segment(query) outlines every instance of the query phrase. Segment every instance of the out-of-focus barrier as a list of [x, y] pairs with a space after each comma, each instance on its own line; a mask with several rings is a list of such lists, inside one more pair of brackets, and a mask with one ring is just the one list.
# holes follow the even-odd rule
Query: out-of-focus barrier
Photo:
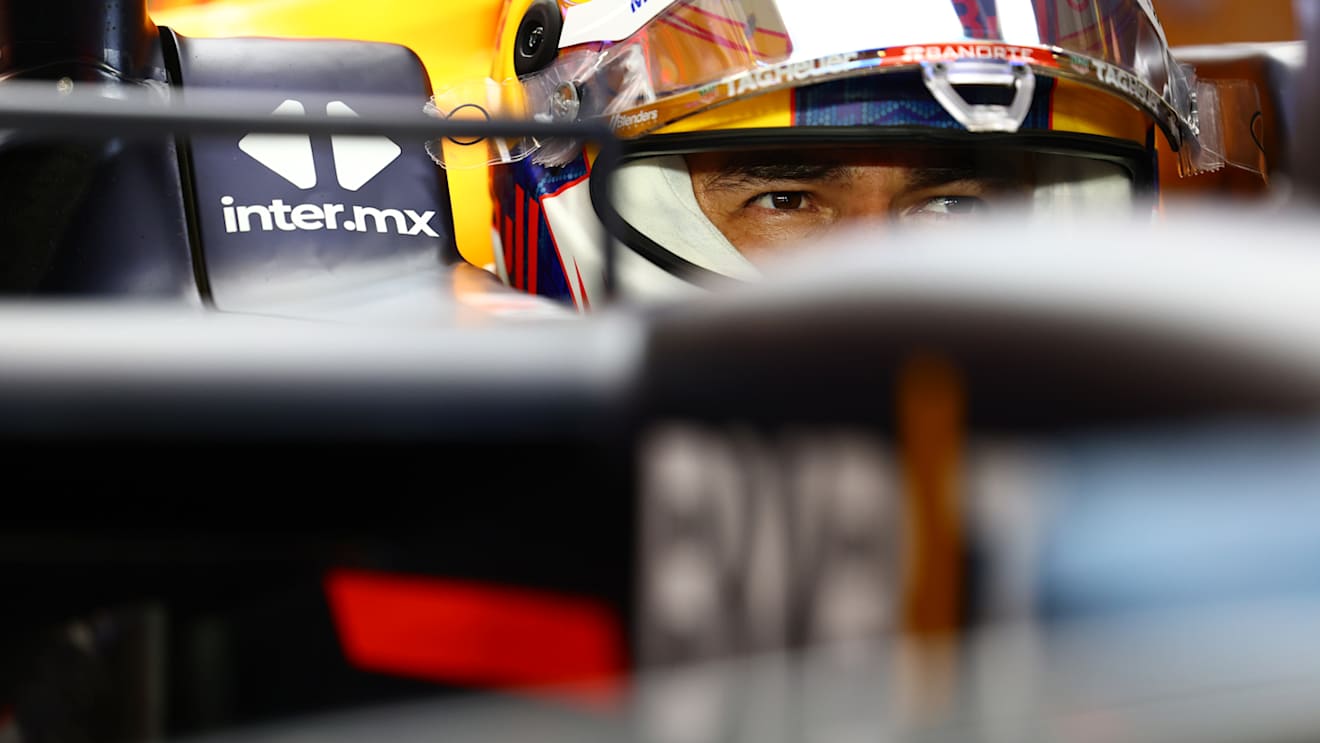
[[1259, 0], [1253, 3], [1242, 0], [1156, 0], [1152, 3], [1165, 28], [1170, 44], [1176, 46], [1231, 43], [1284, 41], [1301, 38], [1293, 0]]

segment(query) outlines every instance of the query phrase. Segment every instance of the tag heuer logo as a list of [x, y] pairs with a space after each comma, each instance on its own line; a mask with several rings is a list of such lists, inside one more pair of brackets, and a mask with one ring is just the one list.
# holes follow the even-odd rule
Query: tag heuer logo
[[[298, 188], [306, 190], [316, 186], [317, 180], [310, 136], [304, 135], [268, 134], [253, 134], [245, 135], [239, 142], [239, 149]], [[331, 146], [338, 184], [346, 190], [356, 191], [372, 179], [401, 154], [401, 148], [388, 138], [375, 136], [330, 136]], [[295, 100], [285, 100], [272, 113], [279, 115], [304, 115], [305, 111], [303, 104]], [[337, 116], [357, 116], [356, 112], [341, 101], [332, 101], [326, 105], [326, 114]]]

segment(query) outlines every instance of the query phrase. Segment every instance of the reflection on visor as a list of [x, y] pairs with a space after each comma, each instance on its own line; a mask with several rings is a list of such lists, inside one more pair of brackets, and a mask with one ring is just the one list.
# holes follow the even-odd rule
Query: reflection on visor
[[[603, 120], [622, 138], [638, 137], [720, 104], [778, 90], [877, 73], [976, 62], [975, 75], [990, 75], [989, 65], [1001, 67], [999, 79], [1013, 81], [1024, 68], [1048, 77], [1076, 80], [1124, 99], [1157, 122], [1181, 157], [1184, 173], [1216, 169], [1228, 162], [1259, 171], [1258, 153], [1229, 151], [1216, 87], [1197, 83], [1192, 72], [1175, 61], [1148, 0], [878, 0], [862, 3], [851, 0], [595, 0], [566, 7], [558, 60], [541, 72], [497, 83], [481, 99], [502, 115], [558, 121], [580, 118]], [[507, 142], [489, 152], [490, 163], [509, 162], [531, 155], [538, 164], [557, 166], [572, 160], [581, 142]], [[957, 101], [946, 93], [940, 101]]]
[[1008, 147], [973, 147], [851, 146], [821, 144], [759, 149], [715, 149], [634, 158], [621, 167], [610, 190], [616, 210], [634, 233], [632, 242], [661, 249], [708, 270], [747, 279], [757, 263], [786, 248], [798, 249], [840, 228], [867, 224], [879, 235], [892, 228], [929, 227], [1016, 210], [1047, 212], [1051, 217], [1099, 210], [1114, 214], [1139, 208], [1132, 172], [1120, 162], [1078, 155], [1048, 153]]
[[[909, 0], [780, 2], [769, 0], [649, 0], [646, 13], [634, 13], [630, 2], [595, 1], [567, 9], [561, 46], [595, 45], [599, 54], [593, 78], [614, 78], [596, 87], [599, 114], [611, 116], [688, 90], [708, 99], [719, 90], [701, 91], [701, 87], [721, 83], [736, 92], [800, 83], [877, 65], [915, 65], [922, 62], [972, 58], [1032, 62], [1089, 78], [1143, 104], [1155, 116], [1162, 102], [1184, 119], [1191, 114], [1186, 82], [1172, 64], [1163, 30], [1145, 0], [974, 0], [915, 2]], [[616, 128], [634, 134], [667, 123], [663, 111], [631, 119], [621, 116]]]
[[[1050, 75], [1074, 78], [1106, 90], [1143, 109], [1163, 127], [1175, 149], [1198, 131], [1192, 79], [1169, 55], [1166, 38], [1147, 0], [971, 0], [919, 2], [893, 0], [859, 3], [849, 0], [776, 1], [772, 0], [648, 0], [645, 12], [632, 13], [636, 3], [597, 0], [567, 9], [561, 46], [595, 51], [594, 68], [578, 78], [592, 104], [588, 113], [606, 118], [621, 137], [639, 136], [724, 101], [752, 94], [882, 70], [969, 59], [1030, 66]], [[549, 100], [534, 81], [525, 81], [531, 97]]]

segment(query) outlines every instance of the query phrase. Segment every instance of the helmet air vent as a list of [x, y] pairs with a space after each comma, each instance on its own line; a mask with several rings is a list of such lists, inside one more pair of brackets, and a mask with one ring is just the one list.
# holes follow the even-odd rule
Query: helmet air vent
[[[998, 60], [968, 60], [922, 62], [923, 80], [930, 93], [948, 112], [970, 132], [1018, 132], [1030, 111], [1035, 91], [1035, 76], [1030, 67], [1022, 63]], [[958, 88], [999, 88], [1013, 96], [1008, 103], [975, 103], [968, 100]]]

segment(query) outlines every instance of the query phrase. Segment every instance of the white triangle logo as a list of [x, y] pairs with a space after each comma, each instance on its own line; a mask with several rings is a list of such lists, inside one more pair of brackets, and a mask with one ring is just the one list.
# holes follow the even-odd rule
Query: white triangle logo
[[[314, 187], [317, 181], [310, 137], [305, 135], [265, 134], [254, 133], [244, 136], [239, 142], [240, 150], [299, 188], [306, 190]], [[331, 144], [338, 184], [348, 191], [357, 191], [401, 155], [401, 148], [388, 138], [375, 136], [331, 136]], [[272, 113], [279, 115], [304, 115], [305, 110], [301, 102], [289, 99], [280, 104]], [[327, 115], [357, 116], [356, 112], [341, 101], [332, 101], [326, 106]]]
[[[265, 134], [247, 134], [239, 142], [239, 148], [260, 163], [301, 189], [311, 189], [317, 182], [310, 138], [305, 135]], [[303, 105], [295, 100], [285, 100], [272, 113], [279, 115], [303, 115], [305, 111]]]
[[[354, 192], [378, 174], [401, 154], [401, 147], [387, 138], [375, 136], [341, 136], [331, 136], [331, 143], [338, 183], [342, 188]], [[337, 116], [357, 116], [356, 112], [341, 101], [331, 101], [326, 108], [327, 114]]]

